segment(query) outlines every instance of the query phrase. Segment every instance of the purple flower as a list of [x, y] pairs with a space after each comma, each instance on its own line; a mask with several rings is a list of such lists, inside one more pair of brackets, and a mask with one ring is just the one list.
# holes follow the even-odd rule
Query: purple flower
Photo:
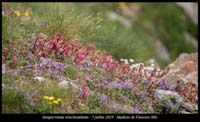
[[170, 90], [170, 85], [167, 83], [163, 81], [161, 82], [159, 82], [158, 87], [160, 87], [162, 89], [166, 90]]
[[108, 97], [109, 96], [102, 94], [104, 95], [100, 95], [99, 99], [100, 98], [99, 104], [101, 105], [99, 106], [103, 106], [107, 103]]
[[126, 89], [126, 88], [130, 88], [133, 87], [133, 84], [127, 81], [122, 83], [122, 87]]
[[141, 114], [142, 113], [141, 110], [137, 107], [133, 108], [130, 112], [130, 113], [135, 114]]
[[104, 80], [101, 84], [101, 88], [102, 86], [105, 90], [107, 88], [109, 83], [108, 82], [106, 79], [105, 82]]
[[27, 58], [31, 60], [33, 59], [33, 54], [29, 51], [28, 55], [27, 53]]
[[67, 79], [63, 76], [55, 75], [55, 78], [59, 81], [65, 81]]
[[121, 89], [122, 88], [122, 84], [118, 81], [115, 81], [111, 83], [111, 86], [115, 88]]
[[150, 85], [151, 83], [152, 82], [148, 79], [143, 82], [147, 85]]
[[34, 66], [29, 64], [30, 65], [26, 65], [25, 68], [27, 70], [33, 70], [31, 69], [35, 67]]
[[118, 111], [122, 110], [122, 105], [114, 102], [108, 106], [110, 109], [114, 109], [114, 110]]
[[64, 71], [65, 65], [63, 63], [57, 62], [52, 62], [52, 66], [59, 70]]

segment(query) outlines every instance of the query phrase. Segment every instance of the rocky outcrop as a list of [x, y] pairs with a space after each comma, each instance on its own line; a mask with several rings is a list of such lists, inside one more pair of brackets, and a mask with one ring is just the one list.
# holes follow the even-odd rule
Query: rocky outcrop
[[178, 110], [183, 100], [182, 97], [175, 92], [166, 90], [156, 90], [154, 94], [154, 97], [157, 102], [162, 106], [165, 108], [166, 108], [166, 113], [177, 113]]
[[164, 113], [180, 113], [189, 114], [196, 113], [198, 111], [196, 107], [189, 103], [184, 102], [183, 98], [176, 92], [171, 91], [167, 90], [161, 90], [157, 89], [156, 91], [155, 89], [154, 97], [155, 99], [159, 104], [160, 105], [165, 109]]
[[[198, 107], [196, 107], [198, 104], [198, 53], [193, 53], [189, 54], [181, 54], [174, 62], [169, 65], [168, 66], [170, 70], [168, 74], [159, 80], [163, 80], [171, 85], [172, 88], [182, 97], [184, 102], [186, 103], [181, 106], [184, 108], [184, 110], [182, 110], [183, 114], [185, 109], [187, 110], [186, 114], [189, 110], [189, 112], [197, 110]], [[180, 112], [181, 113], [181, 109]], [[192, 108], [194, 109], [191, 109]]]
[[177, 61], [175, 61], [169, 65], [168, 66], [170, 69], [169, 73], [164, 79], [169, 82], [173, 85], [177, 82], [175, 81], [180, 81], [178, 80], [185, 82], [183, 83], [191, 82], [195, 84], [196, 86], [198, 83], [198, 53], [192, 53], [190, 54], [182, 54], [175, 60]]

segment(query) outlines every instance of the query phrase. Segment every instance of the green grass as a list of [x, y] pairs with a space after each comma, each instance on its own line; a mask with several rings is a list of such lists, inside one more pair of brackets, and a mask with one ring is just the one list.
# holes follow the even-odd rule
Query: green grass
[[68, 70], [65, 70], [64, 74], [66, 75], [64, 76], [71, 78], [69, 79], [74, 79], [75, 74], [79, 71], [75, 68], [76, 67], [70, 66], [66, 69]]
[[[2, 82], [6, 89], [3, 89], [2, 96], [2, 112], [5, 113], [61, 113], [60, 108], [61, 106], [65, 108], [72, 105], [71, 104], [74, 99], [79, 97], [77, 90], [73, 90], [70, 86], [65, 89], [60, 88], [58, 85], [59, 82], [57, 80], [47, 79], [47, 78], [43, 81], [39, 81], [35, 80], [31, 77], [25, 77], [27, 78], [23, 79], [20, 77], [26, 74], [24, 73], [13, 75], [9, 73], [4, 73], [3, 76], [4, 81]], [[53, 96], [56, 98], [60, 98], [62, 99], [61, 104], [57, 105], [52, 105], [47, 102], [43, 97], [44, 96]], [[29, 104], [33, 102], [37, 105], [32, 106]], [[23, 96], [26, 94], [28, 96]], [[37, 93], [37, 95], [34, 94]]]
[[[155, 46], [149, 38], [150, 36], [143, 30], [147, 29], [156, 34], [163, 42], [168, 49], [172, 60], [174, 60], [180, 53], [198, 51], [195, 47], [189, 44], [185, 43], [185, 39], [183, 35], [186, 30], [192, 35], [197, 38], [198, 37], [197, 26], [188, 21], [183, 13], [183, 11], [174, 4], [163, 4], [157, 3], [144, 5], [141, 10], [142, 15], [140, 17], [139, 21], [128, 28], [118, 21], [111, 21], [106, 16], [106, 12], [111, 11], [116, 11], [117, 5], [113, 3], [104, 4], [100, 3], [90, 3], [86, 4], [78, 3], [27, 3], [10, 3], [9, 6], [14, 10], [18, 10], [22, 13], [29, 8], [32, 12], [28, 21], [22, 16], [18, 17], [12, 14], [2, 17], [2, 43], [3, 47], [11, 41], [18, 51], [13, 53], [13, 55], [18, 55], [20, 48], [28, 45], [39, 33], [44, 33], [49, 39], [53, 35], [59, 32], [63, 34], [69, 39], [73, 39], [80, 41], [86, 45], [90, 42], [94, 43], [98, 47], [96, 48], [107, 52], [117, 59], [126, 58], [132, 58], [137, 62], [144, 62], [153, 57], [164, 68], [169, 62], [162, 61], [157, 55], [155, 51]], [[123, 113], [121, 112], [99, 107], [98, 106], [98, 100], [94, 97], [84, 99], [80, 101], [78, 91], [69, 86], [65, 89], [59, 88], [57, 80], [45, 77], [44, 81], [38, 81], [33, 79], [33, 73], [28, 71], [17, 74], [4, 73], [2, 76], [4, 86], [10, 89], [2, 89], [2, 112], [5, 113], [84, 113]], [[90, 89], [103, 94], [110, 93], [111, 99], [130, 105], [143, 104], [142, 102], [134, 101], [135, 103], [131, 101], [120, 101], [120, 95], [126, 95], [131, 94], [124, 90], [122, 91], [114, 89], [106, 91], [103, 88], [97, 89], [91, 84], [94, 82], [101, 82], [99, 81], [88, 81], [88, 85]], [[87, 72], [82, 72], [70, 65], [64, 73], [66, 78], [75, 79], [75, 76], [82, 77], [93, 73], [89, 71]], [[56, 106], [50, 104], [44, 100], [43, 96], [53, 96], [56, 98], [62, 98], [62, 103]], [[30, 63], [25, 57], [26, 55], [16, 62], [15, 66], [17, 67], [26, 65]], [[104, 72], [97, 73], [93, 76], [100, 79], [101, 76], [108, 75]], [[32, 63], [36, 63], [36, 59], [30, 62]], [[45, 76], [45, 71], [40, 76]], [[34, 102], [34, 106], [29, 105]], [[65, 110], [60, 110], [62, 106]], [[63, 63], [67, 64], [67, 61]], [[80, 83], [82, 82], [80, 78]]]
[[2, 95], [2, 104], [4, 108], [2, 111], [4, 113], [25, 113], [26, 107], [25, 109], [24, 105], [26, 101], [25, 98], [21, 92], [17, 92], [16, 90], [7, 90], [3, 92]]

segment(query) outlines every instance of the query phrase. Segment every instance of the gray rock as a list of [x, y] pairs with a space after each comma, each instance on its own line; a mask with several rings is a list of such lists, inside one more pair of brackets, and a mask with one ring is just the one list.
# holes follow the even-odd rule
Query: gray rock
[[65, 88], [69, 87], [70, 84], [73, 88], [78, 89], [78, 86], [75, 84], [69, 81], [65, 80], [63, 81], [62, 81], [57, 85], [61, 88]]
[[184, 102], [181, 104], [181, 107], [185, 108], [186, 110], [191, 112], [195, 111], [195, 106], [194, 108], [191, 104]]
[[189, 112], [182, 110], [184, 111], [180, 111], [179, 113], [184, 114], [191, 114], [193, 113]]
[[43, 66], [46, 65], [53, 60], [49, 58], [40, 57], [42, 58], [39, 59], [39, 63]]
[[154, 97], [155, 99], [159, 104], [167, 109], [167, 112], [172, 113], [177, 113], [178, 110], [180, 106], [183, 101], [183, 98], [177, 93], [172, 91], [166, 90], [161, 90], [157, 89], [154, 94]]
[[168, 106], [174, 103], [181, 103], [183, 100], [181, 96], [177, 93], [172, 91], [167, 90], [163, 90], [157, 89], [154, 94], [155, 99], [160, 103], [164, 105], [167, 105]]
[[6, 64], [2, 64], [2, 73], [3, 75], [6, 71]]
[[198, 111], [198, 105], [195, 105], [195, 110]]
[[34, 77], [34, 79], [40, 81], [44, 81], [46, 79], [44, 78], [39, 76], [35, 76], [37, 77]]

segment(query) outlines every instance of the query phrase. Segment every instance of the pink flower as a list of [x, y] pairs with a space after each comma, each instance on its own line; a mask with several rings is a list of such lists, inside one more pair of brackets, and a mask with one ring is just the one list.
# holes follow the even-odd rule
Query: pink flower
[[13, 48], [13, 51], [16, 52], [16, 48]]
[[51, 45], [50, 43], [48, 46], [49, 49], [52, 49], [53, 47], [52, 43]]
[[90, 96], [91, 93], [89, 87], [85, 85], [83, 85], [82, 87], [81, 85], [80, 93], [82, 97]]
[[76, 45], [79, 49], [80, 48], [82, 47], [82, 44], [79, 42], [77, 42]]
[[15, 57], [14, 55], [12, 58], [13, 61], [16, 61], [17, 59], [16, 55]]
[[87, 76], [85, 76], [84, 79], [85, 81], [89, 81], [91, 79]]
[[75, 42], [75, 41], [71, 39], [71, 40], [68, 41], [69, 44], [74, 44]]
[[96, 47], [94, 45], [90, 43], [91, 44], [88, 44], [87, 48], [90, 49], [92, 49]]
[[9, 49], [7, 48], [3, 48], [3, 49], [6, 53]]
[[85, 50], [79, 50], [77, 53], [77, 58], [79, 59], [83, 59], [87, 56], [84, 55], [86, 54]]

